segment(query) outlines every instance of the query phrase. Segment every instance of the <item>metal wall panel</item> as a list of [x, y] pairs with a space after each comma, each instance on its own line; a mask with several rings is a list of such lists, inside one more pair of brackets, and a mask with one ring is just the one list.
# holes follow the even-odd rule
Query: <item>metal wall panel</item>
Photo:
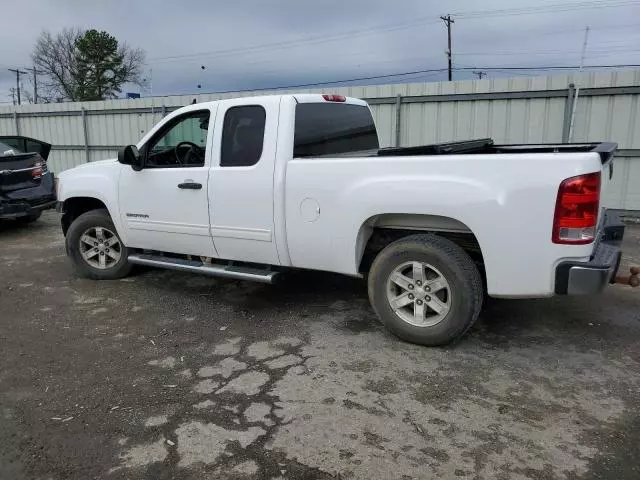
[[98, 150], [93, 150], [89, 152], [89, 157], [91, 162], [96, 161], [108, 159], [113, 159], [117, 158], [118, 151], [114, 149], [107, 150], [107, 149], [103, 150], [102, 149]]
[[[546, 77], [508, 78], [450, 82], [314, 88], [298, 89], [289, 93], [333, 93], [369, 99], [382, 147], [395, 145], [397, 112], [395, 103], [398, 93], [404, 97], [400, 106], [400, 145], [409, 146], [429, 143], [490, 137], [499, 143], [522, 143], [561, 142], [569, 84], [573, 83], [583, 89], [608, 89], [602, 93], [593, 91], [578, 98], [573, 141], [616, 141], [621, 149], [640, 149], [640, 70], [562, 75]], [[192, 103], [193, 99], [204, 101], [243, 96], [285, 93], [275, 90], [214, 94], [188, 95], [92, 102], [80, 102], [0, 107], [0, 135], [16, 135], [14, 112], [17, 112], [20, 133], [50, 142], [57, 147], [51, 153], [50, 166], [56, 173], [88, 161], [114, 157], [119, 146], [137, 142], [165, 114], [175, 108]], [[616, 162], [613, 184], [604, 201], [609, 207], [640, 210], [640, 157], [619, 157]], [[85, 150], [85, 126], [89, 150]], [[625, 89], [610, 94], [611, 88]], [[473, 95], [470, 98], [450, 95]]]
[[626, 187], [621, 196], [622, 198], [622, 204], [620, 208], [627, 210], [631, 210], [640, 211], [640, 157], [634, 157], [625, 159], [628, 167], [626, 178]]
[[16, 133], [15, 128], [15, 124], [14, 120], [10, 117], [0, 118], [0, 135], [15, 135]]
[[63, 171], [85, 163], [86, 163], [85, 150], [54, 150], [51, 151], [48, 162], [49, 169], [55, 173], [59, 173]]
[[640, 183], [640, 157], [619, 157], [614, 160], [614, 174], [611, 185], [602, 201], [606, 207], [633, 211], [640, 211], [640, 190], [638, 186]]
[[380, 146], [384, 148], [387, 147], [394, 146], [394, 142], [396, 127], [395, 105], [377, 105], [372, 108], [372, 113], [376, 126], [379, 131], [379, 138]]

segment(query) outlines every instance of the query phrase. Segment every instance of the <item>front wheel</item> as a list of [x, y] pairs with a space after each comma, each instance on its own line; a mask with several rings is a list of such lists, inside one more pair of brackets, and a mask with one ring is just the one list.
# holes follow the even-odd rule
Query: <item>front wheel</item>
[[81, 215], [73, 221], [67, 233], [66, 240], [67, 252], [72, 261], [77, 272], [83, 277], [97, 280], [122, 278], [130, 273], [132, 266], [128, 261], [128, 250], [118, 235], [110, 216], [106, 210], [92, 210]]
[[478, 318], [482, 304], [483, 286], [479, 271], [469, 256], [456, 244], [444, 238], [432, 234], [408, 236], [387, 246], [374, 260], [368, 279], [368, 290], [371, 303], [382, 323], [393, 333], [405, 341], [428, 346], [445, 345], [462, 336]]

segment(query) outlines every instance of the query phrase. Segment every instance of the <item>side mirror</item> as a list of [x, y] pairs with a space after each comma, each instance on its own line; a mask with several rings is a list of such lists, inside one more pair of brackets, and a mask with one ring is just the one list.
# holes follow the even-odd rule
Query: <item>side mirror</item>
[[130, 165], [135, 171], [140, 171], [143, 167], [142, 157], [139, 152], [135, 145], [128, 145], [119, 150], [118, 155], [118, 159], [119, 163], [126, 165]]

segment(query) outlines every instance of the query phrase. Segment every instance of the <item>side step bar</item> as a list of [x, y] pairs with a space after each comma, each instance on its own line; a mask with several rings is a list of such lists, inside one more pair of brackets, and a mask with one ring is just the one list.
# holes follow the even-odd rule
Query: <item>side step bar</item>
[[240, 265], [220, 265], [214, 264], [208, 265], [198, 261], [165, 257], [164, 256], [143, 254], [132, 254], [128, 256], [128, 261], [133, 264], [190, 272], [210, 276], [252, 281], [269, 284], [274, 283], [280, 272], [265, 269], [253, 268]]

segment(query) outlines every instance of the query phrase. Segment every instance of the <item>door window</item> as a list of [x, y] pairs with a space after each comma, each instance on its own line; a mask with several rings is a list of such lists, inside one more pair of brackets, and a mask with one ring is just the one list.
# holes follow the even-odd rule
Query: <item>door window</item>
[[147, 149], [145, 168], [190, 167], [204, 167], [210, 112], [207, 110], [194, 112], [178, 117], [172, 121], [151, 140]]
[[265, 109], [260, 105], [230, 107], [225, 114], [223, 126], [220, 167], [245, 167], [257, 164], [262, 154], [263, 149], [266, 114]]

